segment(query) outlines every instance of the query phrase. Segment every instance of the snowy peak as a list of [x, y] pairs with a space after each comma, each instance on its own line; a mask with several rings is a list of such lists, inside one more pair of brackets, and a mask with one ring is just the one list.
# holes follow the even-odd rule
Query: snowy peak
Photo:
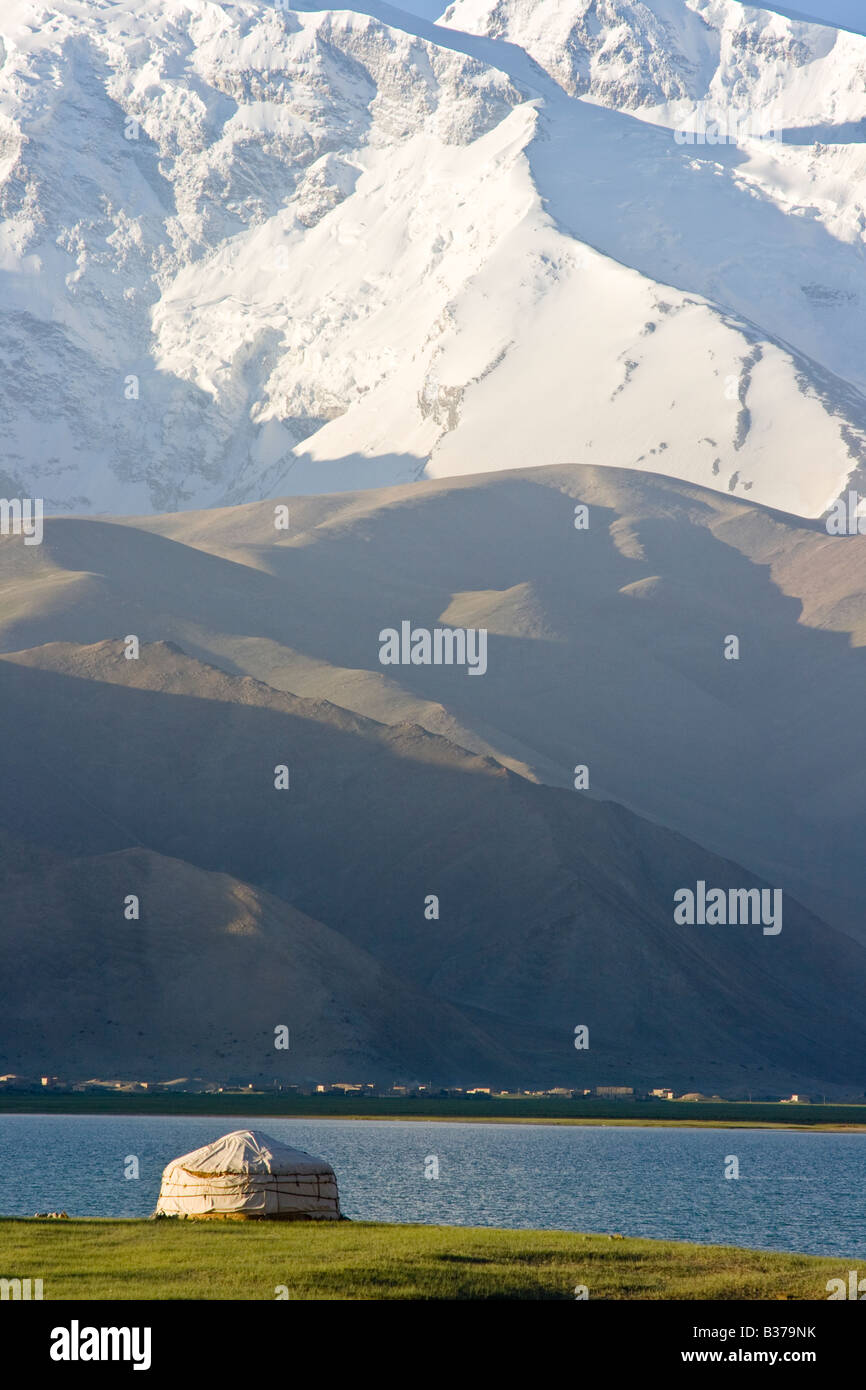
[[[374, 0], [351, 9], [273, 7], [262, 0], [129, 0], [102, 6], [62, 0], [47, 14], [36, 0], [12, 0], [4, 16], [0, 74], [0, 403], [3, 421], [0, 491], [43, 498], [53, 510], [147, 512], [574, 460], [661, 471], [801, 514], [819, 515], [866, 459], [866, 320], [863, 313], [865, 147], [853, 127], [866, 77], [866, 41], [723, 0], [459, 0], [436, 25]], [[704, 139], [708, 114], [739, 108], [786, 128], [785, 143], [741, 132], [734, 143]]]
[[[3, 458], [11, 484], [40, 488], [52, 505], [92, 508], [173, 506], [219, 499], [261, 450], [261, 418], [275, 414], [267, 387], [270, 366], [313, 337], [313, 324], [288, 315], [279, 276], [292, 249], [351, 193], [361, 173], [358, 151], [389, 150], [419, 136], [435, 147], [470, 144], [496, 125], [521, 98], [504, 75], [354, 13], [282, 14], [262, 4], [148, 3], [100, 10], [74, 2], [37, 27], [35, 6], [18, 3], [8, 26], [0, 88], [4, 149], [2, 185], [6, 410], [16, 421]], [[285, 423], [278, 442], [282, 451], [347, 404], [343, 395], [307, 382], [275, 409]], [[204, 364], [197, 359], [208, 303], [189, 304], [183, 289], [206, 290], [189, 273], [206, 264], [214, 298], [227, 310]], [[50, 384], [51, 410], [23, 386], [33, 376]], [[166, 304], [179, 305], [183, 322], [170, 322]]]

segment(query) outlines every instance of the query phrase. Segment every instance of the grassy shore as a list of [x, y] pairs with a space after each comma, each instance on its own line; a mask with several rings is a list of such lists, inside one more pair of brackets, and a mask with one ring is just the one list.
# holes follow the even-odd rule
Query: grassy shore
[[231, 1223], [93, 1219], [61, 1221], [0, 1219], [0, 1275], [43, 1279], [44, 1299], [221, 1299], [272, 1300], [283, 1286], [295, 1300], [488, 1299], [575, 1300], [577, 1286], [586, 1286], [591, 1299], [685, 1300], [825, 1300], [827, 1280], [846, 1275], [850, 1262], [836, 1259], [575, 1233], [353, 1223], [327, 1225], [242, 1222]]
[[0, 1114], [82, 1114], [174, 1116], [244, 1116], [251, 1120], [270, 1118], [303, 1118], [390, 1119], [470, 1122], [593, 1124], [730, 1128], [776, 1128], [866, 1132], [866, 1105], [796, 1105], [768, 1102], [733, 1102], [619, 1101], [482, 1097], [461, 1099], [373, 1097], [305, 1096], [258, 1092], [186, 1093], [127, 1093], [123, 1092], [55, 1093], [49, 1091], [28, 1093], [10, 1092], [0, 1095]]

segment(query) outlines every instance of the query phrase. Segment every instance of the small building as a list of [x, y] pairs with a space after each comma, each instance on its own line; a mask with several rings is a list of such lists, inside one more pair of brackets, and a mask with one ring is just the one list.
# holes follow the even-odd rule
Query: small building
[[609, 1099], [629, 1099], [634, 1097], [634, 1091], [633, 1087], [623, 1086], [597, 1086], [595, 1093], [597, 1097]]
[[165, 1168], [155, 1215], [195, 1218], [311, 1220], [341, 1220], [337, 1182], [333, 1168], [324, 1160], [290, 1147], [258, 1131], [235, 1131], [204, 1147], [176, 1159]]
[[359, 1083], [336, 1082], [329, 1085], [317, 1085], [317, 1092], [325, 1094], [332, 1093], [347, 1095], [372, 1095], [375, 1091], [375, 1083]]

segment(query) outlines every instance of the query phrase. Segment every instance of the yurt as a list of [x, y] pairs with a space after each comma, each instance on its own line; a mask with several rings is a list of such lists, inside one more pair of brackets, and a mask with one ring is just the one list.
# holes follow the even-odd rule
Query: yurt
[[164, 1170], [155, 1216], [210, 1218], [306, 1220], [341, 1220], [336, 1176], [330, 1165], [324, 1160], [285, 1145], [259, 1131], [241, 1130], [226, 1135], [214, 1142], [172, 1161]]

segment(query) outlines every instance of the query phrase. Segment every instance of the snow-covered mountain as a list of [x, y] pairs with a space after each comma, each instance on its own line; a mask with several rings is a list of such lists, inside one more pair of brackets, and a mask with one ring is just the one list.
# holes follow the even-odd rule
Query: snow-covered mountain
[[[344, 9], [238, 0], [6, 0], [0, 51], [0, 492], [43, 497], [52, 509], [141, 512], [369, 486], [417, 478], [568, 461], [652, 469], [804, 515], [819, 515], [866, 459], [866, 318], [864, 308], [866, 38], [720, 0], [457, 0], [439, 24], [372, 0]], [[688, 143], [733, 113], [742, 118], [737, 144]], [[785, 142], [756, 137], [784, 129]]]

